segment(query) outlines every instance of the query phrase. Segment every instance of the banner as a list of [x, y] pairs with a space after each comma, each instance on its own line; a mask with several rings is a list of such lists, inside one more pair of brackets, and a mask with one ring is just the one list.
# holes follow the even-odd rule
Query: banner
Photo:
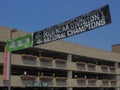
[[7, 51], [12, 51], [19, 50], [32, 47], [32, 43], [33, 45], [32, 40], [33, 42], [32, 38], [32, 34], [27, 34], [27, 35], [20, 37], [19, 37], [15, 39], [9, 40], [6, 42], [7, 46]]
[[9, 80], [9, 74], [10, 76], [9, 71], [10, 60], [9, 56], [10, 54], [11, 53], [6, 51], [6, 46], [4, 50], [4, 55], [3, 68], [3, 80]]
[[84, 15], [80, 16], [77, 17], [64, 22], [65, 23], [63, 23], [50, 27], [37, 32], [34, 32], [33, 35], [33, 43], [34, 47], [36, 45], [43, 44], [49, 42], [50, 42], [61, 39], [75, 35], [81, 33], [92, 30], [93, 29], [106, 25], [110, 23], [111, 23], [110, 11], [109, 10], [109, 5], [105, 5], [104, 7], [100, 8], [99, 8], [88, 13]]

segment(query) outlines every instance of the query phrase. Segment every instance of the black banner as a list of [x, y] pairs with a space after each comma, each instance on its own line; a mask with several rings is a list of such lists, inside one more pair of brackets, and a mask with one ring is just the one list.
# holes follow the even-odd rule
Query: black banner
[[69, 20], [63, 23], [56, 25], [53, 26], [42, 30], [37, 32], [34, 32], [33, 35], [33, 43], [34, 47], [36, 45], [43, 44], [49, 42], [50, 42], [61, 39], [71, 36], [84, 32], [89, 31], [98, 27], [100, 27], [108, 24], [111, 23], [110, 11], [109, 10], [109, 5], [107, 5], [101, 8], [99, 8], [84, 15], [80, 16], [77, 17]]

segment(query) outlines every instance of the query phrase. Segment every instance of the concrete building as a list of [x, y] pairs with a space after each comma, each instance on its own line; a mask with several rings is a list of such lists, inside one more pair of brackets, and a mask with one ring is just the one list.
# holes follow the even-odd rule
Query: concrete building
[[[40, 45], [22, 50], [12, 52], [12, 59], [11, 76], [11, 84], [12, 90], [81, 90], [79, 89], [86, 90], [91, 90], [89, 89], [96, 90], [120, 90], [120, 45], [113, 45], [112, 48], [113, 52], [108, 52], [106, 51], [93, 48], [80, 45], [59, 40], [60, 41], [57, 41], [41, 45]], [[4, 59], [4, 48], [6, 44], [6, 40], [9, 40], [11, 28], [0, 26], [0, 90], [7, 90], [8, 83], [2, 79], [3, 75]], [[14, 38], [27, 34], [27, 33], [22, 31], [18, 31], [14, 33], [13, 33], [12, 37]]]

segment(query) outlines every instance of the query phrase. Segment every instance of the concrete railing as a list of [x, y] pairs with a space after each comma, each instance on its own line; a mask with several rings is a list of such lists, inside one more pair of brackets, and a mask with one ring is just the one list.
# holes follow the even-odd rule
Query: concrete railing
[[[18, 55], [12, 54], [12, 60], [11, 58], [12, 64], [17, 65], [35, 67], [39, 67], [48, 68], [55, 69], [70, 70], [80, 71], [91, 72], [103, 73], [116, 74], [120, 74], [120, 69], [118, 68], [114, 69], [116, 70], [112, 69], [112, 70], [108, 67], [107, 69], [103, 68], [101, 68], [103, 67], [99, 65], [91, 66], [87, 65], [89, 64], [83, 65], [78, 65], [74, 62], [69, 62], [66, 60], [68, 62], [64, 63], [59, 63], [54, 60], [53, 60], [49, 62], [39, 60], [38, 56], [36, 59], [37, 60], [31, 60], [23, 59], [21, 55]], [[0, 63], [3, 63], [3, 53], [0, 53], [0, 57], [1, 55], [0, 59]]]
[[[11, 79], [11, 86], [19, 87], [34, 86], [34, 83], [39, 83], [40, 85], [47, 84], [48, 87], [119, 87], [120, 83], [120, 81], [116, 81], [106, 80], [108, 81], [104, 80], [105, 81], [101, 80], [93, 80], [85, 79], [84, 81], [80, 81], [79, 79], [79, 81], [76, 79], [72, 79], [60, 80], [56, 80], [56, 78], [54, 78], [50, 80], [42, 80], [42, 82], [38, 76], [36, 79], [32, 79], [28, 80], [30, 79], [24, 80], [26, 79], [21, 79], [21, 77], [19, 76], [12, 76]], [[7, 82], [4, 82], [2, 79], [2, 75], [0, 75], [0, 85], [3, 86], [7, 86]]]
[[72, 79], [72, 86], [75, 87], [73, 86], [78, 87], [119, 87], [120, 81], [115, 81], [107, 80], [109, 81], [97, 80], [91, 80], [87, 79], [83, 81], [79, 81], [76, 79]]
[[[70, 79], [62, 80], [56, 80], [56, 78], [54, 78], [50, 80], [40, 80], [40, 77], [38, 77], [35, 79], [22, 79], [21, 76], [11, 76], [11, 86], [19, 87], [23, 87], [32, 86], [33, 88], [34, 84], [35, 83], [39, 83], [40, 85], [40, 87], [42, 87], [44, 83], [45, 86], [45, 84], [49, 87], [70, 87], [71, 85], [71, 80]], [[8, 86], [8, 82], [6, 80], [6, 82], [2, 80], [2, 75], [0, 75], [0, 85], [3, 86]]]
[[119, 74], [120, 73], [120, 69], [116, 68], [114, 69], [113, 67], [112, 69], [109, 67], [105, 68], [101, 68], [103, 67], [99, 65], [91, 65], [85, 64], [81, 65], [83, 64], [78, 64], [74, 62], [71, 62], [71, 69], [77, 71], [75, 70], [79, 71], [92, 72], [102, 73], [111, 74]]

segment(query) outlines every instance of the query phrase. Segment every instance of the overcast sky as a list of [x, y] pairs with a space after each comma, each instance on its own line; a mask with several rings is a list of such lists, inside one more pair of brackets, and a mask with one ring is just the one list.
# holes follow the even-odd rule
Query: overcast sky
[[104, 50], [111, 51], [111, 45], [118, 44], [120, 44], [120, 22], [119, 24], [120, 18], [120, 0], [0, 0], [0, 26], [4, 26], [12, 28], [16, 28], [21, 30], [33, 33], [34, 32], [42, 30], [45, 28], [61, 23], [65, 21], [73, 18], [87, 13], [91, 11], [101, 7], [107, 4], [109, 4], [112, 21], [112, 23], [108, 25], [102, 26], [104, 27], [97, 28], [91, 31], [80, 34], [70, 37], [63, 39], [66, 41], [67, 41], [83, 45], [87, 46]]

